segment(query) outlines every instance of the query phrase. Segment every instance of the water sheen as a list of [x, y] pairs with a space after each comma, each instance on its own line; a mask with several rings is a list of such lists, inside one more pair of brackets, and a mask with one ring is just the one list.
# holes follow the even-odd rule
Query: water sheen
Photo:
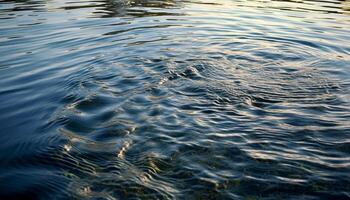
[[350, 2], [337, 0], [298, 0], [294, 1], [272, 0], [185, 0], [133, 0], [2, 0], [0, 6], [0, 199], [104, 199], [108, 200], [127, 199], [327, 199], [350, 199]]

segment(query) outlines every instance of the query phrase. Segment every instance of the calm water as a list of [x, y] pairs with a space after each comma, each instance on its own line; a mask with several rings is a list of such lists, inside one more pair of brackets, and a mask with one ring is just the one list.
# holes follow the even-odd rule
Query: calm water
[[163, 1], [129, 0], [25, 0], [11, 1], [0, 1], [0, 199], [99, 199], [113, 200], [122, 199], [238, 199], [247, 200], [272, 199], [350, 199], [350, 2], [333, 0], [314, 1], [242, 0], [169, 0]]

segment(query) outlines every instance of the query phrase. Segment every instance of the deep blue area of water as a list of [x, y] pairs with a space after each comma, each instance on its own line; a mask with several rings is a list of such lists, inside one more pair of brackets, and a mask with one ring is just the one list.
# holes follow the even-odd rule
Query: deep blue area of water
[[165, 0], [161, 1], [143, 0], [2, 0], [0, 4], [0, 199], [41, 199], [87, 199], [91, 200], [158, 199], [198, 200], [225, 199], [251, 200], [270, 199], [350, 199], [350, 2], [334, 0], [311, 1], [253, 0]]

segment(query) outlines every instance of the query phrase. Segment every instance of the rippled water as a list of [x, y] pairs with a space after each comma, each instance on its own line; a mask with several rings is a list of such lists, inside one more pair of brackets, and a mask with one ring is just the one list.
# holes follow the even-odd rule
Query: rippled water
[[249, 200], [266, 199], [350, 199], [350, 2], [333, 0], [316, 1], [248, 0], [169, 0], [163, 1], [129, 0], [25, 0], [11, 1], [0, 1], [0, 199], [243, 199]]

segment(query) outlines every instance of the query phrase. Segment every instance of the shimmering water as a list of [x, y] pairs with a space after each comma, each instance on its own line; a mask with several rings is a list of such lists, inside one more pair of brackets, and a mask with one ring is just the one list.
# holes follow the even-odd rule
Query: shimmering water
[[270, 199], [350, 199], [350, 2], [333, 0], [312, 1], [244, 0], [168, 0], [160, 1], [134, 0], [25, 0], [11, 1], [0, 1], [0, 199], [109, 199], [238, 199], [247, 200]]

